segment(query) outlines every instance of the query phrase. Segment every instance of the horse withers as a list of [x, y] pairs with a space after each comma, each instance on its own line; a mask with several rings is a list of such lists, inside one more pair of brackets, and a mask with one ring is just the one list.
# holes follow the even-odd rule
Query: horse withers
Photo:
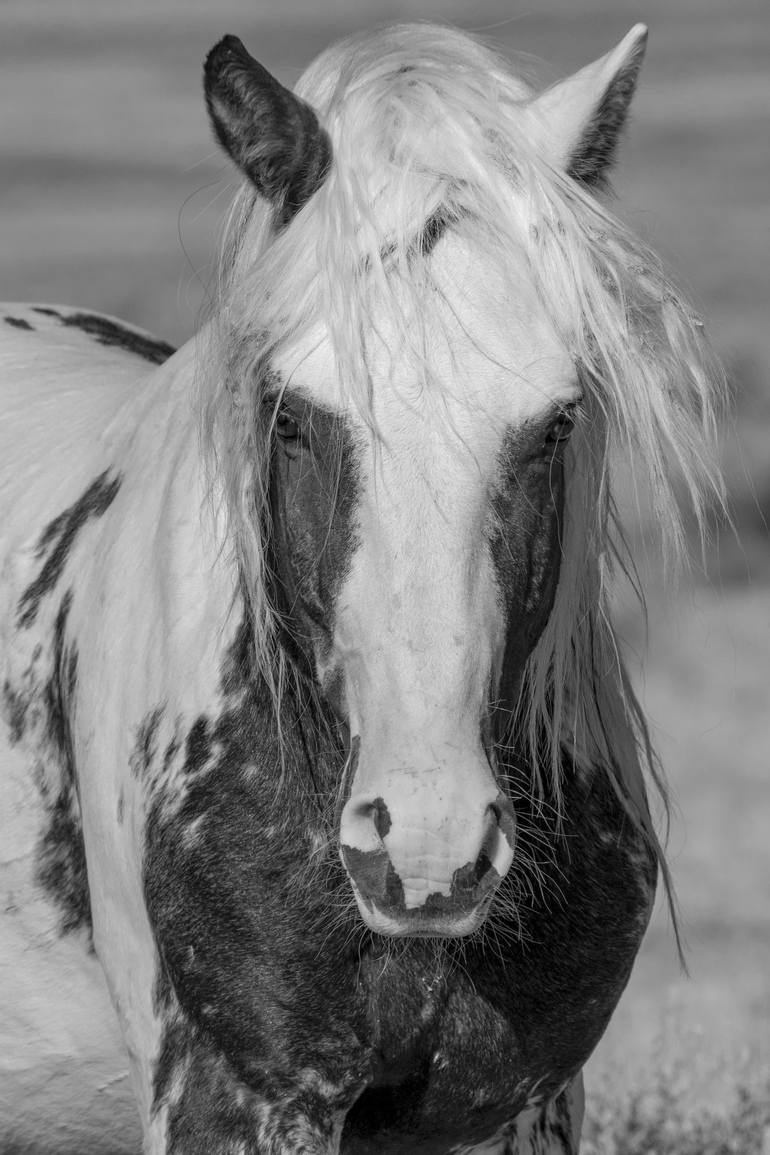
[[610, 465], [614, 445], [633, 453], [670, 541], [681, 536], [670, 470], [683, 480], [697, 509], [718, 480], [709, 463], [713, 383], [702, 328], [653, 257], [609, 212], [605, 184], [644, 52], [646, 30], [638, 25], [609, 55], [538, 95], [476, 40], [444, 27], [401, 25], [352, 38], [323, 53], [289, 93], [229, 35], [207, 57], [204, 90], [215, 134], [243, 175], [222, 257], [217, 304], [201, 334], [178, 352], [120, 321], [63, 306], [5, 306], [1, 314], [3, 739], [0, 1146], [39, 1153], [246, 1153], [577, 1152], [582, 1118], [581, 1071], [623, 991], [649, 917], [658, 869], [666, 870], [646, 801], [647, 729], [620, 662], [607, 611], [613, 558], [622, 555]]

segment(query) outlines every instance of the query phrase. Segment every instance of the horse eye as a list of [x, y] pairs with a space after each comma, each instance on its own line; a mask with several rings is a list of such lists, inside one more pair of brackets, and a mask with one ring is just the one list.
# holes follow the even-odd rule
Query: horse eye
[[279, 437], [284, 441], [290, 442], [295, 441], [299, 438], [299, 427], [296, 421], [284, 413], [279, 413], [276, 418], [276, 431]]
[[574, 428], [575, 420], [571, 411], [562, 411], [554, 422], [549, 430], [544, 443], [546, 448], [551, 448], [559, 444], [568, 440]]

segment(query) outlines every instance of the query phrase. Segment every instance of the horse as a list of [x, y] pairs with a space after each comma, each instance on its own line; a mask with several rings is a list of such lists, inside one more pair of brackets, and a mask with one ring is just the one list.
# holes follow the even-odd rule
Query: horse
[[209, 314], [196, 337], [178, 350], [118, 319], [59, 305], [5, 305], [0, 312], [2, 383], [2, 975], [0, 1127], [3, 1150], [65, 1155], [143, 1150], [153, 1155], [450, 1152], [552, 1155], [578, 1152], [583, 1112], [582, 1070], [627, 983], [666, 864], [647, 793], [666, 791], [609, 617], [614, 572], [630, 563], [616, 509], [617, 473], [634, 467], [674, 555], [685, 540], [677, 495], [688, 495], [701, 523], [720, 485], [712, 444], [720, 383], [701, 323], [649, 249], [612, 213], [608, 177], [646, 46], [641, 24], [603, 58], [539, 93], [505, 59], [457, 29], [408, 23], [353, 36], [323, 53], [289, 92], [230, 35], [205, 60], [205, 97], [214, 134], [240, 173]]

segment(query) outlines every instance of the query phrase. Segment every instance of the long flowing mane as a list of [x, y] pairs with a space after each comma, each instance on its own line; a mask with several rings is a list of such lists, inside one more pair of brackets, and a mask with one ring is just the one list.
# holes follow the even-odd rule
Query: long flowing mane
[[528, 663], [519, 705], [506, 741], [527, 752], [535, 789], [549, 780], [558, 799], [564, 753], [579, 763], [602, 767], [635, 823], [643, 829], [666, 868], [644, 797], [643, 768], [666, 797], [644, 719], [624, 671], [608, 610], [613, 573], [628, 562], [616, 511], [612, 460], [620, 458], [646, 481], [668, 558], [680, 558], [686, 541], [676, 493], [684, 492], [702, 533], [709, 500], [722, 498], [713, 447], [721, 378], [697, 318], [663, 271], [658, 259], [616, 219], [603, 199], [549, 165], [534, 143], [524, 111], [532, 91], [497, 55], [465, 34], [433, 25], [400, 25], [354, 36], [323, 53], [302, 76], [296, 91], [314, 107], [332, 142], [335, 161], [325, 183], [286, 229], [275, 232], [270, 214], [247, 182], [235, 200], [221, 262], [219, 292], [202, 372], [203, 437], [226, 503], [232, 542], [251, 608], [258, 660], [278, 707], [286, 669], [276, 643], [275, 614], [266, 592], [267, 458], [263, 396], [266, 367], [282, 347], [322, 320], [331, 335], [341, 387], [375, 432], [366, 336], [383, 316], [395, 327], [426, 388], [442, 390], [431, 371], [428, 337], [445, 325], [430, 278], [431, 231], [446, 223], [478, 250], [504, 259], [514, 274], [526, 261], [543, 305], [583, 381], [584, 401], [567, 461], [567, 503], [561, 574], [552, 615]]

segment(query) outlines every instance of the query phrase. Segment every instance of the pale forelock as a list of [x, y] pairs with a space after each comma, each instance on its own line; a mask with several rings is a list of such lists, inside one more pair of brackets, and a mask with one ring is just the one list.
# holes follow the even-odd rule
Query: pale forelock
[[645, 478], [667, 550], [674, 559], [681, 555], [685, 537], [674, 488], [684, 489], [701, 528], [709, 498], [723, 499], [713, 448], [721, 374], [710, 355], [702, 324], [669, 280], [656, 257], [616, 219], [604, 203], [549, 165], [528, 136], [522, 109], [532, 90], [495, 53], [461, 32], [429, 25], [402, 25], [357, 35], [325, 51], [300, 79], [296, 90], [315, 107], [332, 140], [335, 161], [326, 182], [286, 230], [274, 235], [270, 214], [246, 184], [236, 198], [222, 260], [220, 291], [203, 383], [204, 437], [225, 490], [233, 540], [252, 600], [257, 641], [266, 666], [275, 664], [270, 611], [264, 596], [264, 560], [254, 500], [265, 508], [266, 462], [257, 436], [261, 367], [319, 322], [327, 327], [342, 388], [364, 418], [371, 417], [371, 381], [366, 358], [366, 338], [385, 316], [398, 332], [425, 381], [440, 389], [424, 353], [440, 320], [430, 276], [431, 255], [419, 243], [422, 228], [438, 214], [477, 248], [532, 278], [545, 312], [584, 382], [584, 411], [568, 461], [566, 533], [562, 571], [552, 615], [529, 663], [514, 731], [528, 735], [534, 778], [552, 775], [558, 793], [560, 749], [566, 746], [579, 760], [602, 762], [624, 802], [654, 840], [642, 795], [639, 762], [648, 762], [645, 722], [623, 674], [608, 616], [609, 578], [624, 549], [616, 521], [611, 466], [613, 448]]

